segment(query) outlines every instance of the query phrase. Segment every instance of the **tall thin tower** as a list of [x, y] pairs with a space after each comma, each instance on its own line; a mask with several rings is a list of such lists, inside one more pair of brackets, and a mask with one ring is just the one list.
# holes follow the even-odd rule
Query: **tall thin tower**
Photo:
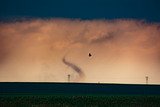
[[68, 82], [70, 82], [70, 74], [68, 74]]
[[146, 78], [146, 84], [148, 84], [149, 77], [148, 76], [144, 77]]

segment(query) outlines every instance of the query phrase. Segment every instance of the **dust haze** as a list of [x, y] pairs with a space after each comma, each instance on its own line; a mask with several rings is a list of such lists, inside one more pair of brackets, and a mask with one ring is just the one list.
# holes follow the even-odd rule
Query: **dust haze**
[[[145, 83], [145, 76], [149, 76], [149, 83], [156, 84], [160, 84], [160, 23], [149, 23], [142, 20], [121, 19], [113, 20], [90, 20], [68, 19], [31, 19], [29, 20], [16, 21], [4, 22], [0, 22], [0, 81], [21, 82], [31, 81], [42, 82], [67, 82], [67, 75], [71, 73], [71, 78], [72, 82], [89, 82], [120, 83], [137, 83], [141, 84]], [[92, 53], [92, 57], [88, 57], [88, 53]]]

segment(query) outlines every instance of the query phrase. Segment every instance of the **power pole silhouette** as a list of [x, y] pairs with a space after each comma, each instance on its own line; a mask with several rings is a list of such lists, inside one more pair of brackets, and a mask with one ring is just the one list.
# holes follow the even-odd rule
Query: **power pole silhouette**
[[68, 74], [68, 82], [70, 82], [70, 74]]
[[144, 77], [146, 78], [146, 84], [148, 84], [149, 77], [148, 76]]

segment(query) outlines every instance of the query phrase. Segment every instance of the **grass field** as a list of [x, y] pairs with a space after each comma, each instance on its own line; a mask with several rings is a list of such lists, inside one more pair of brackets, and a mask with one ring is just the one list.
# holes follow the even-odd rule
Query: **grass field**
[[130, 84], [109, 84], [77, 83], [38, 83], [30, 82], [32, 83], [26, 82], [1, 82], [0, 85], [0, 107], [160, 107], [160, 85], [150, 85]]
[[1, 95], [0, 98], [0, 107], [160, 107], [160, 96], [138, 96], [139, 95], [133, 96], [120, 95], [110, 96], [104, 96], [86, 95], [88, 96], [82, 95], [75, 96], [71, 95], [30, 95], [20, 95], [16, 94], [18, 95]]

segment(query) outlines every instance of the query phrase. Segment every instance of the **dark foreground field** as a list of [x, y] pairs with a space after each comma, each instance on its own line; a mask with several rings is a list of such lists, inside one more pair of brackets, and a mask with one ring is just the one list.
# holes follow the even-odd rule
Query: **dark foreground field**
[[144, 85], [114, 84], [90, 84], [84, 83], [86, 84], [78, 83], [0, 83], [0, 107], [160, 107], [160, 86], [158, 85]]
[[160, 96], [62, 96], [46, 95], [40, 96], [30, 95], [28, 96], [10, 96], [0, 97], [0, 107], [160, 107]]

